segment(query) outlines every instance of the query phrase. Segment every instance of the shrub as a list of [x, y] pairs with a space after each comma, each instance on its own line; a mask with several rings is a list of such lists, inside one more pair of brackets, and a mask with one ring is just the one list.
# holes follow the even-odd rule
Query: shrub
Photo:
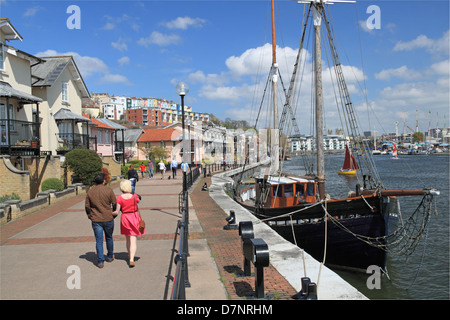
[[65, 162], [72, 171], [75, 177], [74, 181], [75, 180], [80, 182], [88, 186], [92, 185], [95, 175], [102, 171], [102, 161], [99, 156], [95, 151], [87, 149], [74, 149], [66, 154], [66, 158]]
[[15, 194], [17, 193], [11, 193], [13, 194], [9, 195], [0, 196], [0, 203], [3, 202], [10, 200], [21, 200], [19, 195]]
[[45, 180], [44, 180], [41, 186], [41, 190], [44, 191], [48, 190], [53, 189], [57, 191], [62, 191], [64, 188], [64, 183], [60, 180], [56, 178], [50, 178]]

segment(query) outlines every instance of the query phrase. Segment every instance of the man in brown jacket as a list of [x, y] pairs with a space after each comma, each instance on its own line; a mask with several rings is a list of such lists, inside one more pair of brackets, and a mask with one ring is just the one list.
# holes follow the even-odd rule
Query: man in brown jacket
[[[104, 261], [111, 262], [114, 260], [113, 243], [114, 219], [113, 211], [116, 211], [116, 197], [112, 189], [106, 185], [106, 178], [103, 173], [99, 173], [94, 179], [95, 185], [90, 188], [87, 194], [85, 202], [85, 209], [89, 219], [91, 220], [94, 233], [96, 240], [97, 264], [98, 268], [103, 268], [104, 264]], [[103, 232], [105, 235], [107, 251], [106, 260], [103, 251]]]

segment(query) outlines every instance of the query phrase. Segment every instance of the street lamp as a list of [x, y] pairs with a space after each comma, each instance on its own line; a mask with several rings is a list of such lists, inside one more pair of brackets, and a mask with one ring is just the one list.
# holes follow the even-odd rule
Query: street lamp
[[178, 95], [180, 95], [181, 99], [182, 117], [182, 137], [183, 157], [183, 161], [184, 163], [186, 159], [185, 155], [186, 151], [185, 144], [185, 125], [184, 104], [184, 97], [189, 91], [189, 86], [184, 82], [182, 81], [177, 84], [175, 89]]
[[[182, 81], [177, 84], [175, 89], [178, 95], [180, 95], [181, 99], [182, 117], [182, 137], [183, 157], [183, 161], [181, 162], [187, 163], [186, 160], [186, 153], [185, 132], [185, 126], [184, 105], [184, 97], [189, 91], [189, 86], [184, 82]], [[183, 195], [186, 196], [187, 189], [187, 185], [186, 172], [183, 171]]]

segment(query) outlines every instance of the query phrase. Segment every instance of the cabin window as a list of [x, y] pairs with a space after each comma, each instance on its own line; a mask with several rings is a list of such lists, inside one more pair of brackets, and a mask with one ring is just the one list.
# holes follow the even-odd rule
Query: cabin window
[[284, 185], [284, 196], [287, 197], [293, 197], [293, 184], [288, 184]]
[[296, 187], [296, 196], [299, 197], [303, 197], [304, 195], [304, 185], [302, 184], [297, 184]]
[[272, 187], [273, 193], [273, 197], [281, 197], [282, 195], [282, 186], [278, 185], [276, 185]]
[[314, 196], [315, 194], [315, 184], [313, 183], [308, 183], [307, 186], [307, 196]]

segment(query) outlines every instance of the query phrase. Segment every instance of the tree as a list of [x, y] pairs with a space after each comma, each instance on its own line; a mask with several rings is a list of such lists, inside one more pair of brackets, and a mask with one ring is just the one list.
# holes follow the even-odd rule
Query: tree
[[154, 159], [165, 160], [167, 157], [167, 150], [161, 146], [151, 145], [147, 147], [144, 147], [146, 146], [140, 148], [141, 151], [148, 156], [149, 159]]
[[65, 164], [70, 168], [73, 173], [76, 182], [80, 182], [88, 186], [92, 185], [95, 175], [102, 172], [102, 161], [98, 154], [95, 151], [87, 149], [74, 149], [66, 154]]
[[413, 138], [412, 141], [414, 143], [419, 142], [423, 142], [424, 140], [424, 134], [421, 132], [414, 132]]

